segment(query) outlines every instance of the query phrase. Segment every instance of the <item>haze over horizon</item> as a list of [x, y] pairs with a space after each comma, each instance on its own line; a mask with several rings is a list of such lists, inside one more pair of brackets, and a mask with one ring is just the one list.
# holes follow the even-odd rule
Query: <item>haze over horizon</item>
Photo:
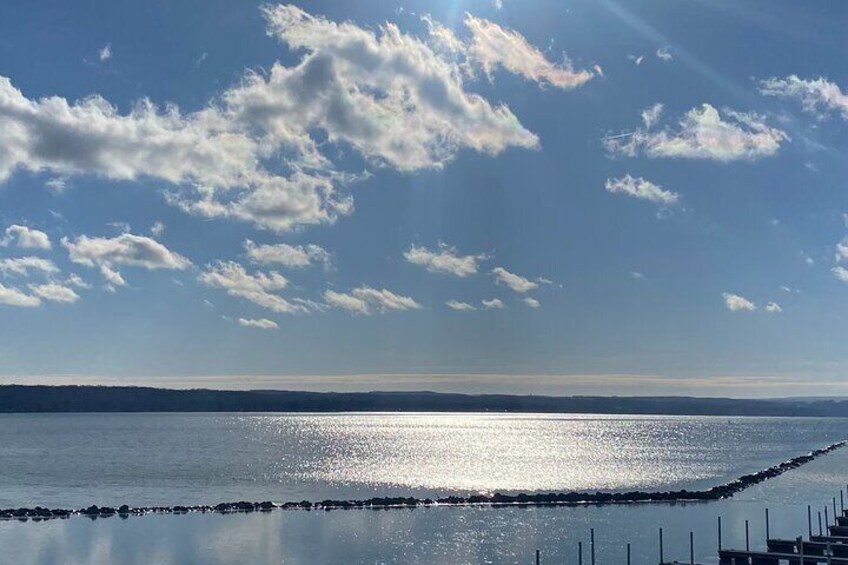
[[0, 30], [0, 383], [95, 384], [311, 390], [420, 390], [529, 394], [675, 395], [759, 398], [848, 395], [848, 191], [848, 69], [845, 64], [847, 4], [833, 3], [812, 14], [791, 2], [627, 3], [612, 0], [524, 3], [509, 1], [238, 3], [219, 1], [145, 5], [122, 0], [106, 11], [96, 6], [12, 1]]

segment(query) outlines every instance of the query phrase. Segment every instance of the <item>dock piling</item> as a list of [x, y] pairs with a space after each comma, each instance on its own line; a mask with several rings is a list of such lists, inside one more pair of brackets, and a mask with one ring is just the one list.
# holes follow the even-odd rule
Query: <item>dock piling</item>
[[811, 539], [813, 534], [812, 533], [812, 529], [811, 510], [811, 506], [809, 505], [807, 506], [808, 528], [808, 539]]
[[765, 508], [765, 524], [766, 540], [767, 542], [770, 538], [769, 516], [769, 512], [768, 508]]
[[594, 528], [590, 528], [590, 549], [591, 565], [595, 565], [595, 541]]
[[721, 516], [718, 516], [718, 550], [721, 551], [722, 549], [722, 533], [721, 520]]
[[538, 549], [536, 549], [535, 554], [535, 565], [540, 565], [540, 550]]
[[626, 561], [627, 565], [631, 565], [631, 544], [627, 542], [626, 555]]
[[750, 551], [749, 532], [749, 520], [745, 519], [745, 543], [746, 551]]
[[690, 565], [694, 565], [695, 564], [694, 557], [694, 535], [692, 531], [690, 531], [689, 536], [690, 561]]
[[663, 543], [663, 532], [662, 528], [659, 528], [659, 547], [660, 563], [664, 563], [665, 562], [664, 558]]
[[583, 565], [583, 546], [582, 541], [578, 543], [578, 565]]
[[821, 536], [823, 535], [822, 524], [822, 519], [821, 512], [819, 511], [817, 512], [818, 516], [818, 521], [819, 535]]

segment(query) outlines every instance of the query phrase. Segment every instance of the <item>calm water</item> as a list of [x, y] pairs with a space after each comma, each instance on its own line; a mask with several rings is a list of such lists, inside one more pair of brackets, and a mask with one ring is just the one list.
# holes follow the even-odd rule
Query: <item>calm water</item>
[[[209, 502], [238, 499], [279, 500], [396, 493], [436, 493], [486, 491], [696, 487], [715, 484], [848, 436], [848, 423], [844, 420], [513, 415], [145, 415], [17, 415], [0, 417], [0, 506], [40, 504], [70, 506], [91, 504]], [[623, 563], [625, 543], [633, 543], [634, 564], [657, 562], [657, 527], [666, 527], [666, 557], [688, 558], [688, 531], [696, 530], [696, 557], [705, 563], [715, 563], [715, 518], [723, 515], [726, 545], [744, 545], [743, 520], [751, 519], [753, 540], [761, 543], [764, 507], [772, 509], [772, 535], [794, 536], [806, 530], [806, 503], [824, 504], [848, 482], [848, 450], [841, 450], [739, 495], [732, 500], [706, 504], [595, 506], [573, 508], [439, 508], [389, 511], [275, 512], [269, 514], [160, 516], [90, 520], [82, 517], [38, 523], [0, 522], [0, 563], [390, 563], [394, 564], [531, 563], [534, 548], [542, 548], [545, 563], [576, 563], [576, 541], [588, 541], [588, 528], [597, 529], [599, 565]]]
[[86, 505], [165, 505], [242, 500], [317, 500], [329, 497], [359, 498], [380, 494], [434, 494], [509, 491], [610, 490], [700, 488], [717, 484], [848, 436], [848, 423], [842, 420], [803, 419], [453, 414], [319, 414], [259, 415], [207, 414], [59, 414], [55, 415], [0, 415], [0, 507], [35, 505], [78, 507]]

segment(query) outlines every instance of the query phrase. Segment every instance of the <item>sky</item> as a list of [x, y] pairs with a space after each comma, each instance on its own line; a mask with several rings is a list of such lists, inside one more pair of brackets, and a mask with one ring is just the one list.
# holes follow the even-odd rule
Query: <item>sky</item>
[[677, 394], [754, 397], [848, 394], [848, 79], [845, 3], [565, 0], [524, 2], [480, 0], [259, 3], [216, 0], [174, 2], [11, 2], [0, 7], [0, 382], [150, 384], [158, 386], [332, 390], [430, 390], [548, 394]]

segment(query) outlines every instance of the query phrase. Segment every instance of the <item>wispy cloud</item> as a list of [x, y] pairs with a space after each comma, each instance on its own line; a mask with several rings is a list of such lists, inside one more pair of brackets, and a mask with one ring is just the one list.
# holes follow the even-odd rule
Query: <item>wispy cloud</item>
[[404, 258], [409, 262], [416, 265], [422, 266], [431, 272], [451, 274], [458, 277], [463, 278], [476, 274], [479, 267], [479, 263], [487, 258], [485, 254], [471, 255], [459, 255], [456, 249], [441, 242], [437, 250], [431, 250], [425, 247], [412, 245], [404, 254]]
[[253, 262], [263, 264], [277, 264], [291, 268], [303, 268], [318, 264], [328, 267], [331, 261], [331, 256], [324, 248], [313, 244], [292, 246], [288, 244], [272, 244], [258, 245], [250, 240], [245, 240], [244, 246], [249, 258]]
[[641, 177], [633, 177], [628, 174], [623, 177], [619, 178], [606, 179], [605, 189], [612, 194], [620, 194], [639, 199], [669, 206], [677, 204], [679, 200], [679, 194], [666, 190], [659, 186]]
[[497, 283], [503, 284], [517, 293], [526, 293], [537, 288], [538, 288], [538, 283], [516, 274], [512, 273], [501, 267], [497, 267], [491, 271]]
[[65, 237], [61, 240], [62, 246], [67, 249], [72, 262], [91, 267], [99, 267], [107, 282], [116, 286], [123, 286], [126, 282], [115, 268], [121, 266], [139, 267], [149, 270], [165, 269], [170, 270], [184, 270], [190, 266], [191, 262], [181, 255], [170, 250], [164, 245], [149, 237], [124, 233], [114, 238], [81, 236], [74, 240]]
[[0, 238], [0, 246], [14, 246], [25, 249], [32, 249], [49, 250], [52, 246], [49, 237], [45, 232], [22, 225], [12, 225], [5, 229], [5, 237]]
[[795, 75], [791, 75], [784, 78], [771, 78], [761, 81], [759, 90], [763, 95], [795, 99], [801, 102], [803, 110], [823, 118], [828, 112], [834, 111], [839, 113], [843, 119], [848, 120], [848, 93], [842, 91], [838, 85], [822, 77], [815, 79], [802, 79]]
[[112, 51], [111, 44], [108, 44], [98, 50], [98, 57], [101, 62], [107, 61], [112, 58]]
[[485, 309], [503, 309], [505, 306], [503, 301], [497, 298], [493, 298], [491, 299], [485, 299], [481, 301], [482, 304]]
[[354, 314], [370, 315], [374, 313], [384, 313], [390, 311], [396, 311], [420, 309], [421, 305], [412, 298], [396, 294], [386, 289], [376, 289], [365, 286], [354, 289], [349, 293], [344, 293], [328, 290], [324, 293], [325, 302], [331, 307], [342, 309]]
[[449, 300], [445, 302], [447, 307], [453, 310], [460, 311], [474, 311], [478, 309], [470, 303], [454, 300]]
[[741, 160], [752, 160], [776, 154], [783, 143], [789, 139], [786, 133], [767, 124], [762, 116], [754, 113], [743, 113], [727, 109], [721, 112], [708, 103], [687, 112], [679, 122], [677, 129], [666, 128], [659, 130], [653, 129], [653, 120], [646, 126], [625, 134], [605, 137], [604, 144], [610, 153], [631, 156], [642, 154], [652, 158], [664, 157], [671, 158], [704, 159], [726, 162]]
[[248, 272], [241, 264], [230, 261], [222, 261], [214, 264], [207, 265], [204, 271], [198, 277], [199, 282], [209, 287], [225, 290], [228, 295], [245, 299], [261, 307], [277, 313], [284, 313], [288, 314], [305, 313], [309, 311], [305, 306], [293, 303], [274, 292], [287, 288], [289, 283], [285, 277], [275, 271], [267, 272], [260, 271]]
[[731, 311], [752, 311], [757, 309], [756, 305], [745, 297], [735, 294], [726, 292], [722, 294], [726, 308]]
[[240, 326], [259, 329], [266, 330], [275, 330], [279, 328], [279, 325], [275, 322], [266, 318], [254, 319], [239, 318], [237, 322]]

